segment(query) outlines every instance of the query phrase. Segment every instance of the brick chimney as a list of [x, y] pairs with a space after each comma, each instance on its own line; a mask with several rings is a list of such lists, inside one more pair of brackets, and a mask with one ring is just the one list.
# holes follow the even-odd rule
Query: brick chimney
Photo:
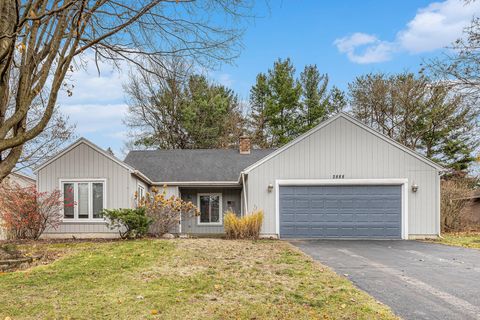
[[239, 150], [240, 154], [250, 154], [251, 152], [251, 147], [250, 138], [247, 136], [241, 136], [239, 140]]

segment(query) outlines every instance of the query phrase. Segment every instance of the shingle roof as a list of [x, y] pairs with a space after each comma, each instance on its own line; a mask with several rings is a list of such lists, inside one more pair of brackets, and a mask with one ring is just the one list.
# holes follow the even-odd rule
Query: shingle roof
[[186, 150], [175, 149], [173, 150], [152, 150], [130, 151], [124, 162], [138, 170], [155, 182], [215, 181], [237, 181], [242, 170], [274, 151], [274, 149], [252, 149], [250, 155], [240, 154], [238, 150], [230, 149], [190, 149]]

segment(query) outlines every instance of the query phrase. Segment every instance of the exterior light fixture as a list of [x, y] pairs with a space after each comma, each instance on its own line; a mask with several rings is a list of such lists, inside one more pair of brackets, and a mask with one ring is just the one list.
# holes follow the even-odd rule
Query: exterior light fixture
[[269, 184], [267, 190], [268, 188], [268, 192], [272, 192], [273, 188], [274, 188], [273, 184]]
[[414, 183], [411, 188], [412, 190], [412, 192], [417, 192], [419, 187], [418, 186], [418, 185]]

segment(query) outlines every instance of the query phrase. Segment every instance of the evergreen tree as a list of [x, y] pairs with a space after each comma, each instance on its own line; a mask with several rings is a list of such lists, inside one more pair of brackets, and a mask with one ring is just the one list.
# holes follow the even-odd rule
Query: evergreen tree
[[329, 98], [329, 100], [328, 111], [330, 115], [333, 114], [338, 113], [345, 109], [347, 105], [347, 98], [344, 92], [334, 85], [330, 91]]
[[328, 75], [320, 73], [316, 65], [307, 65], [300, 75], [300, 80], [295, 78], [295, 69], [289, 59], [283, 60], [279, 59], [274, 64], [273, 69], [268, 70], [267, 74], [262, 73], [258, 74], [255, 85], [251, 88], [250, 95], [251, 112], [249, 116], [249, 122], [255, 147], [278, 147], [286, 143], [312, 128], [327, 118], [333, 113], [341, 111], [346, 105], [346, 99], [344, 93], [335, 87], [328, 91]]
[[174, 70], [166, 74], [158, 73], [153, 74], [144, 72], [138, 76], [132, 77], [131, 81], [126, 87], [126, 91], [130, 98], [129, 105], [129, 112], [125, 122], [132, 130], [132, 143], [137, 147], [168, 149], [211, 148], [226, 148], [235, 146], [238, 142], [243, 130], [244, 122], [239, 103], [238, 98], [233, 91], [223, 86], [209, 82], [205, 76], [188, 74], [189, 68], [180, 61], [174, 61], [176, 67], [170, 69]]
[[267, 99], [269, 95], [269, 87], [267, 77], [263, 72], [257, 75], [255, 86], [254, 84], [250, 91], [250, 100], [251, 112], [249, 120], [249, 123], [252, 128], [252, 141], [253, 145], [262, 148], [270, 147], [271, 137], [268, 131], [267, 121], [265, 113]]
[[237, 96], [229, 89], [223, 86], [209, 83], [205, 76], [193, 75], [189, 79], [184, 95], [185, 106], [182, 108], [181, 121], [183, 127], [188, 134], [190, 145], [194, 148], [227, 148], [235, 145], [238, 141], [242, 131], [243, 123], [243, 119], [239, 110], [239, 105]]
[[280, 59], [274, 63], [274, 67], [268, 71], [269, 94], [266, 101], [265, 115], [268, 121], [272, 137], [271, 146], [279, 146], [288, 142], [297, 136], [299, 130], [298, 125], [300, 99], [302, 92], [301, 84], [295, 78], [295, 69], [288, 57], [285, 61]]
[[325, 120], [329, 113], [330, 105], [328, 87], [328, 74], [320, 74], [320, 73], [316, 65], [307, 65], [304, 69], [300, 76], [300, 80], [302, 88], [302, 92], [303, 96], [302, 103], [303, 120], [300, 124], [300, 132], [303, 132], [307, 131], [322, 121]]

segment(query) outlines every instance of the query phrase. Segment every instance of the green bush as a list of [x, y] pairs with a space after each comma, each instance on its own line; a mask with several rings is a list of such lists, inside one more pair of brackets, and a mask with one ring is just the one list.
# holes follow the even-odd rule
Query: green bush
[[105, 218], [107, 218], [107, 222], [111, 230], [112, 229], [118, 229], [120, 235], [122, 239], [131, 238], [137, 238], [145, 236], [152, 221], [146, 214], [145, 208], [141, 207], [140, 208], [130, 209], [113, 209], [111, 210], [105, 209], [102, 213]]

